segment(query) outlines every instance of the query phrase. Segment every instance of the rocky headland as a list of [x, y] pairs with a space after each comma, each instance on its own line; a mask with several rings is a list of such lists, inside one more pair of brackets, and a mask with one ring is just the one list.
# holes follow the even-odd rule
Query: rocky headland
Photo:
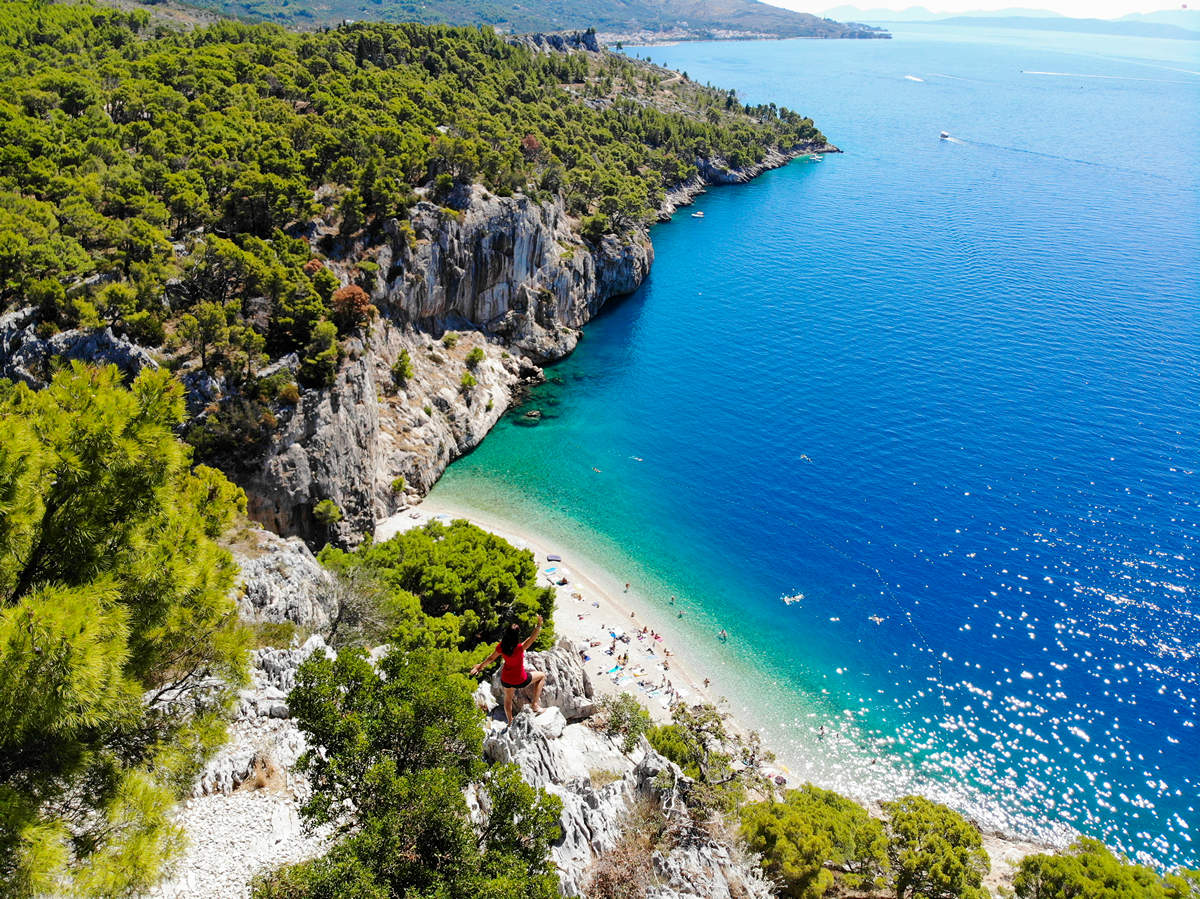
[[[248, 493], [250, 515], [279, 535], [300, 536], [315, 546], [327, 540], [353, 546], [379, 521], [425, 495], [452, 461], [471, 451], [522, 394], [523, 387], [542, 378], [542, 367], [571, 353], [582, 335], [581, 329], [609, 300], [634, 292], [648, 275], [654, 254], [649, 230], [638, 227], [588, 243], [560, 200], [540, 201], [524, 196], [498, 197], [478, 185], [458, 191], [441, 206], [427, 199], [414, 206], [407, 221], [387, 221], [382, 243], [337, 243], [328, 266], [346, 284], [355, 266], [367, 260], [378, 267], [368, 294], [379, 313], [366, 332], [344, 342], [344, 357], [331, 386], [301, 389], [297, 401], [275, 406], [276, 430], [258, 458], [240, 459], [231, 474]], [[0, 317], [0, 375], [41, 387], [58, 357], [116, 365], [129, 375], [163, 363], [152, 352], [110, 329], [64, 331], [47, 338], [38, 335], [36, 310], [27, 307]], [[838, 152], [830, 145], [769, 149], [760, 162], [735, 168], [722, 159], [697, 159], [697, 175], [668, 192], [657, 212], [661, 222], [713, 185], [741, 184], [806, 152]], [[211, 414], [229, 390], [224, 380], [192, 367], [181, 371], [193, 415]], [[344, 517], [330, 526], [315, 520], [313, 508], [326, 498], [336, 504]], [[299, 369], [300, 361], [293, 353], [261, 371], [260, 376]], [[403, 352], [411, 359], [412, 375], [399, 379], [392, 370]], [[461, 376], [469, 371], [476, 385], [464, 390]], [[484, 360], [468, 364], [467, 356], [478, 347]], [[314, 226], [313, 241], [321, 239], [321, 227]]]

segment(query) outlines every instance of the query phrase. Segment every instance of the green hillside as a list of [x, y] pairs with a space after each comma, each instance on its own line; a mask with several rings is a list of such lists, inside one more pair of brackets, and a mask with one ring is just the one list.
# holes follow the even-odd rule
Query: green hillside
[[207, 459], [252, 455], [274, 426], [268, 405], [282, 384], [260, 382], [255, 372], [267, 359], [295, 351], [302, 357], [301, 380], [314, 385], [330, 381], [340, 359], [339, 340], [358, 331], [363, 312], [319, 260], [331, 247], [312, 238], [313, 223], [334, 223], [341, 238], [367, 247], [381, 244], [388, 222], [410, 232], [408, 212], [423, 197], [447, 205], [461, 185], [477, 183], [498, 195], [561, 201], [590, 241], [610, 232], [629, 233], [652, 219], [666, 189], [696, 175], [696, 160], [718, 158], [738, 167], [763, 160], [767, 150], [824, 143], [811, 120], [783, 108], [742, 106], [732, 92], [702, 87], [677, 74], [613, 53], [536, 53], [481, 29], [364, 23], [314, 34], [224, 21], [181, 32], [155, 24], [145, 10], [120, 12], [91, 4], [0, 2], [0, 309], [36, 307], [42, 337], [67, 328], [112, 328], [147, 347], [163, 347], [180, 365], [190, 352], [210, 374], [223, 376], [244, 400], [234, 416], [208, 416], [205, 431], [189, 435]]
[[503, 31], [521, 32], [595, 29], [604, 34], [629, 35], [639, 32], [665, 32], [682, 29], [697, 37], [722, 36], [722, 31], [785, 37], [857, 38], [889, 36], [884, 32], [787, 10], [754, 0], [610, 0], [600, 3], [589, 0], [560, 0], [551, 4], [535, 0], [517, 0], [511, 3], [492, 0], [274, 0], [188, 0], [192, 5], [224, 14], [302, 27], [337, 24], [349, 20], [465, 25], [491, 25]]

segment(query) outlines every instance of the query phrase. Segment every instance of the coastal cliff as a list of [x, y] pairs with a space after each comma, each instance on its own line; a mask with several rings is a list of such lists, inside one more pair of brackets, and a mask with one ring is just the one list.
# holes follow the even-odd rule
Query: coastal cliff
[[[296, 405], [280, 409], [278, 430], [254, 471], [241, 481], [249, 496], [251, 516], [278, 533], [354, 545], [379, 521], [426, 494], [451, 462], [474, 449], [521, 394], [523, 386], [542, 379], [541, 366], [561, 359], [576, 347], [583, 327], [610, 300], [636, 291], [649, 272], [655, 254], [647, 229], [637, 228], [589, 244], [560, 200], [540, 202], [526, 196], [496, 197], [477, 184], [450, 197], [451, 208], [421, 201], [406, 222], [388, 221], [381, 245], [346, 247], [339, 269], [344, 280], [353, 264], [366, 258], [378, 265], [370, 296], [380, 314], [365, 337], [352, 339], [332, 387], [303, 390]], [[662, 222], [712, 185], [741, 184], [806, 152], [837, 152], [825, 144], [769, 151], [762, 161], [736, 169], [721, 160], [697, 160], [697, 175], [668, 192], [657, 213]], [[313, 518], [313, 507], [325, 498], [337, 504], [343, 519], [327, 527]], [[391, 372], [403, 352], [411, 362], [414, 374], [399, 381]], [[478, 348], [484, 359], [470, 366], [466, 358]], [[477, 383], [464, 389], [465, 373]]]

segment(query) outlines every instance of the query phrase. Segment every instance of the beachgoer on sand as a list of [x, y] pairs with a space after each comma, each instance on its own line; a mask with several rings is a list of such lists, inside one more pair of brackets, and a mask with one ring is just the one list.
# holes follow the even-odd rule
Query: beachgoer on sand
[[543, 618], [539, 614], [535, 628], [531, 635], [522, 642], [520, 635], [520, 625], [514, 622], [504, 632], [500, 641], [487, 659], [471, 668], [470, 673], [473, 677], [500, 657], [504, 660], [501, 672], [501, 683], [504, 689], [503, 703], [507, 721], [511, 725], [513, 695], [516, 690], [533, 686], [531, 707], [535, 713], [541, 711], [540, 696], [545, 680], [544, 672], [527, 670], [524, 661], [525, 652], [535, 641], [542, 631]]

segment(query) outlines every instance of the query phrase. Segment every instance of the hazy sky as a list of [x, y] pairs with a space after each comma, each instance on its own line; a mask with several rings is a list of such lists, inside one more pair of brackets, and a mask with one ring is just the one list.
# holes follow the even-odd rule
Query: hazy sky
[[[1134, 12], [1148, 12], [1179, 7], [1181, 3], [1168, 0], [1039, 0], [1032, 2], [997, 0], [920, 0], [831, 0], [766, 0], [774, 5], [805, 12], [820, 14], [843, 3], [861, 8], [878, 8], [901, 9], [916, 5], [923, 6], [936, 12], [960, 12], [1015, 7], [1048, 9], [1065, 15], [1077, 17], [1112, 18]], [[1200, 0], [1188, 0], [1188, 9], [1200, 8]]]

